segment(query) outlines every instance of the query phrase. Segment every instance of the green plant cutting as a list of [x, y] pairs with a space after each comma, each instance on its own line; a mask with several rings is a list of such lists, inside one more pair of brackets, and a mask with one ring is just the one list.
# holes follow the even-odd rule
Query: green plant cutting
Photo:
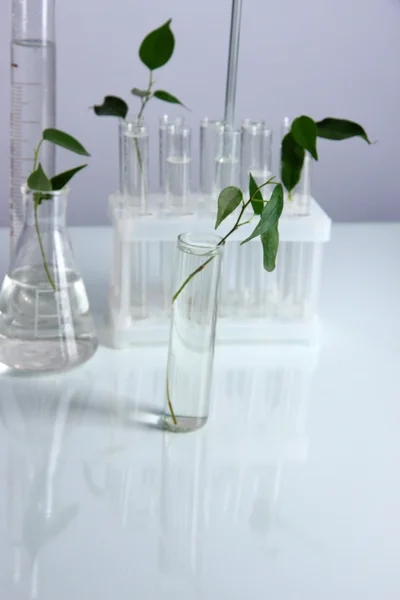
[[[371, 144], [366, 132], [359, 124], [348, 120], [332, 118], [326, 118], [317, 122], [307, 116], [300, 116], [292, 122], [290, 131], [283, 138], [281, 150], [280, 173], [282, 183], [275, 182], [275, 176], [259, 186], [250, 172], [248, 200], [245, 200], [242, 192], [239, 188], [231, 186], [222, 190], [218, 198], [218, 208], [215, 229], [229, 216], [236, 212], [237, 217], [232, 227], [220, 241], [217, 246], [224, 244], [235, 231], [258, 217], [258, 221], [252, 233], [239, 244], [244, 245], [259, 236], [262, 245], [263, 253], [263, 266], [266, 271], [271, 272], [275, 269], [279, 243], [279, 222], [284, 206], [284, 198], [283, 187], [287, 190], [289, 197], [300, 180], [306, 152], [309, 152], [313, 159], [318, 161], [317, 142], [318, 138], [338, 141], [358, 137]], [[185, 279], [172, 297], [172, 305], [185, 288], [197, 274], [201, 272], [216, 256], [211, 256]], [[167, 372], [166, 385], [167, 400], [173, 423], [177, 426], [177, 419], [172, 405]], [[262, 189], [269, 184], [275, 186], [269, 199], [264, 199]], [[250, 205], [254, 213], [247, 219], [246, 210]]]
[[[138, 54], [141, 61], [148, 70], [148, 81], [147, 88], [143, 89], [135, 87], [131, 88], [131, 94], [140, 100], [140, 106], [137, 116], [138, 124], [142, 122], [144, 111], [149, 101], [153, 98], [172, 104], [184, 105], [177, 97], [166, 91], [161, 89], [153, 90], [155, 83], [154, 76], [154, 72], [167, 64], [173, 55], [175, 44], [175, 37], [170, 27], [171, 18], [166, 23], [151, 32], [145, 37], [140, 46]], [[101, 105], [96, 105], [92, 108], [97, 116], [113, 116], [125, 120], [129, 110], [128, 104], [122, 98], [115, 96], [106, 96]], [[134, 142], [140, 171], [143, 172], [143, 165], [138, 143], [135, 137]]]
[[50, 192], [59, 191], [63, 189], [76, 173], [80, 171], [88, 165], [84, 164], [49, 178], [44, 171], [39, 159], [42, 145], [45, 141], [49, 142], [79, 155], [90, 156], [90, 155], [80, 142], [70, 135], [58, 129], [50, 128], [44, 130], [41, 138], [37, 147], [34, 151], [33, 169], [27, 180], [27, 185], [33, 194], [35, 227], [38, 239], [39, 246], [43, 261], [43, 266], [49, 283], [53, 290], [56, 291], [56, 286], [48, 265], [45, 253], [39, 226], [38, 211], [40, 205], [46, 201], [51, 201], [53, 197]]

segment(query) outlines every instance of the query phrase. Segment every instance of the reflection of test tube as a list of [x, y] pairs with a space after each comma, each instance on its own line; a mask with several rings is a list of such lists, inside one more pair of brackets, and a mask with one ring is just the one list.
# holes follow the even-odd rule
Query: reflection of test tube
[[206, 118], [201, 121], [200, 128], [200, 189], [203, 194], [211, 194], [213, 190], [214, 180], [215, 180], [216, 160], [218, 151], [219, 137], [219, 133], [223, 127], [223, 121], [219, 120], [211, 120]]
[[141, 121], [136, 120], [128, 121], [121, 119], [119, 128], [120, 144], [120, 189], [121, 193], [129, 197], [129, 203], [140, 209], [141, 212], [146, 212], [147, 208], [148, 180], [148, 133], [147, 126]]
[[185, 437], [164, 438], [162, 457], [161, 512], [160, 511], [161, 529], [159, 555], [160, 569], [166, 573], [177, 576], [180, 582], [189, 582], [192, 592], [203, 571], [202, 559], [205, 512], [206, 489], [210, 486], [207, 477], [207, 443], [205, 437], [199, 434], [193, 442], [187, 445]]
[[[11, 141], [11, 190], [10, 223], [11, 243], [13, 248], [22, 228], [24, 216], [23, 199], [21, 193], [21, 189], [33, 167], [33, 152], [40, 140], [42, 129], [55, 127], [56, 61], [55, 24], [55, 0], [12, 0], [11, 88], [11, 121], [10, 125]], [[40, 154], [40, 161], [47, 176], [52, 177], [55, 173], [55, 146], [45, 141]]]
[[240, 169], [241, 147], [241, 132], [233, 129], [226, 124], [218, 133], [218, 151], [216, 159], [216, 167], [213, 194], [218, 195], [222, 189], [228, 186], [236, 186], [240, 187]]
[[166, 157], [167, 147], [167, 129], [169, 125], [174, 125], [180, 128], [184, 123], [184, 117], [178, 117], [172, 120], [168, 115], [164, 115], [160, 118], [159, 125], [159, 181], [160, 189], [165, 193], [166, 185], [166, 163], [167, 155]]
[[249, 183], [249, 173], [251, 172], [256, 182], [260, 185], [266, 181], [272, 174], [272, 130], [266, 129], [263, 122], [258, 122], [244, 121], [241, 128], [242, 132], [242, 162], [242, 189], [247, 191]]
[[168, 211], [173, 212], [186, 213], [190, 212], [189, 202], [190, 200], [191, 175], [191, 129], [187, 126], [169, 125], [167, 129], [167, 149], [166, 172], [166, 207]]

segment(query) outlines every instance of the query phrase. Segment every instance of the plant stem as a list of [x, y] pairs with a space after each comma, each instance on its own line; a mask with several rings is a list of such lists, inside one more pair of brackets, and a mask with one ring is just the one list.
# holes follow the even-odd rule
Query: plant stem
[[168, 369], [167, 367], [166, 380], [166, 389], [167, 397], [169, 408], [173, 422], [176, 426], [177, 425], [177, 421], [173, 408], [170, 397], [169, 388]]
[[151, 90], [153, 83], [152, 75], [152, 71], [150, 69], [149, 74], [149, 82], [147, 90], [147, 95], [143, 101], [142, 99], [142, 105], [137, 117], [138, 121], [140, 121], [142, 117], [145, 108], [151, 97]]
[[33, 170], [34, 172], [37, 168], [37, 166], [39, 155], [40, 149], [44, 141], [42, 137], [37, 147], [34, 151], [34, 157]]
[[56, 291], [56, 287], [49, 270], [45, 254], [41, 236], [39, 227], [38, 216], [38, 205], [36, 200], [34, 206], [34, 211], [35, 227], [37, 234], [41, 253], [43, 261], [43, 266], [47, 276], [49, 282], [53, 290]]
[[[147, 95], [144, 100], [142, 99], [141, 103], [141, 107], [139, 112], [137, 116], [138, 123], [140, 124], [146, 104], [147, 104], [151, 97], [151, 90], [153, 83], [152, 75], [152, 71], [150, 69], [149, 76], [149, 81], [147, 91]], [[144, 172], [143, 167], [143, 161], [141, 155], [137, 138], [135, 136], [134, 142], [138, 163], [140, 172], [143, 180], [143, 176]], [[145, 190], [145, 194], [147, 193], [146, 182], [144, 182]]]
[[200, 272], [213, 260], [214, 256], [212, 256], [206, 261], [191, 273], [181, 286], [173, 296], [172, 301], [173, 304], [177, 298], [192, 278]]

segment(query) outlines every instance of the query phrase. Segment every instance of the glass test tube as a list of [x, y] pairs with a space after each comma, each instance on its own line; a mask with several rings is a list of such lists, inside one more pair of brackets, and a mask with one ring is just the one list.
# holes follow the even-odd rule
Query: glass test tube
[[241, 147], [241, 132], [233, 129], [229, 125], [225, 125], [218, 133], [218, 150], [216, 160], [216, 164], [213, 194], [217, 197], [223, 188], [229, 186], [235, 186], [240, 187], [240, 169]]
[[285, 117], [282, 122], [281, 125], [281, 138], [283, 141], [283, 137], [290, 131], [291, 127], [291, 120], [289, 117]]
[[[55, 0], [12, 0], [11, 82], [11, 107], [10, 120], [11, 150], [10, 175], [11, 179], [10, 210], [10, 222], [11, 248], [13, 249], [23, 225], [24, 211], [21, 189], [32, 169], [34, 151], [40, 140], [43, 129], [55, 126], [56, 51], [55, 38]], [[40, 161], [47, 176], [52, 177], [55, 173], [55, 145], [45, 142], [40, 153]]]
[[147, 212], [148, 196], [148, 133], [147, 126], [141, 121], [134, 120], [132, 121], [120, 120], [119, 130], [120, 146], [120, 152], [119, 156], [120, 166], [120, 191], [129, 198], [129, 203], [137, 208], [142, 212]]
[[159, 184], [160, 188], [164, 193], [166, 190], [166, 163], [167, 155], [166, 157], [167, 147], [167, 129], [169, 125], [174, 125], [177, 127], [183, 126], [184, 122], [184, 117], [179, 117], [172, 119], [167, 115], [163, 115], [159, 121]]
[[[303, 167], [299, 183], [297, 185], [292, 192], [292, 200], [288, 201], [287, 207], [291, 214], [301, 216], [306, 216], [310, 214], [312, 193], [311, 189], [312, 181], [312, 159], [309, 153], [305, 152]], [[282, 122], [281, 127], [281, 133], [282, 139], [290, 131], [291, 121], [288, 117], [285, 117]]]
[[271, 130], [265, 128], [264, 122], [258, 122], [245, 120], [242, 124], [241, 128], [242, 134], [242, 151], [241, 155], [242, 177], [242, 188], [247, 192], [249, 183], [249, 173], [251, 172], [258, 185], [260, 185], [266, 181], [272, 176], [272, 134]]
[[188, 214], [190, 210], [191, 174], [191, 129], [187, 126], [170, 125], [167, 129], [166, 194], [166, 207], [169, 212], [177, 212], [183, 214]]
[[223, 121], [219, 120], [211, 120], [206, 118], [201, 121], [200, 128], [200, 189], [202, 194], [208, 195], [212, 194], [214, 185], [216, 165], [216, 160], [218, 152], [219, 134], [223, 126]]

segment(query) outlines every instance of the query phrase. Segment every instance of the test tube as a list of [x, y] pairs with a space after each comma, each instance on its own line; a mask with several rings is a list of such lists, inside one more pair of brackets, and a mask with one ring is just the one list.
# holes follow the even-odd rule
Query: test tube
[[[311, 210], [311, 203], [312, 193], [311, 189], [312, 183], [312, 158], [306, 150], [301, 176], [299, 182], [292, 192], [290, 201], [287, 197], [287, 209], [290, 214], [298, 216], [306, 216], [310, 214]], [[291, 121], [288, 117], [285, 117], [282, 122], [281, 127], [281, 133], [282, 139], [290, 131]]]
[[264, 122], [249, 121], [247, 120], [242, 123], [241, 129], [242, 133], [242, 151], [241, 155], [242, 177], [242, 188], [247, 191], [249, 183], [249, 173], [251, 172], [257, 184], [260, 185], [266, 181], [272, 174], [272, 134], [271, 130], [265, 128]]
[[281, 126], [281, 138], [283, 141], [283, 137], [290, 131], [291, 127], [291, 120], [289, 117], [285, 117], [282, 121]]
[[223, 127], [223, 121], [219, 120], [211, 120], [206, 118], [201, 121], [200, 128], [200, 189], [202, 194], [207, 195], [212, 194], [214, 185], [216, 164], [216, 160], [218, 152], [219, 133]]
[[224, 125], [218, 133], [218, 150], [216, 160], [216, 164], [213, 193], [217, 197], [221, 190], [228, 186], [235, 186], [240, 187], [241, 180], [240, 171], [241, 145], [241, 132], [234, 129], [228, 125]]
[[[43, 129], [55, 127], [56, 48], [55, 41], [55, 0], [12, 0], [11, 82], [11, 101], [10, 124], [11, 145], [10, 162], [11, 189], [10, 202], [10, 222], [11, 248], [13, 249], [23, 225], [24, 209], [21, 189], [33, 167], [33, 153], [40, 140]], [[47, 176], [52, 177], [55, 173], [55, 146], [45, 141], [40, 154], [40, 161]]]
[[167, 155], [166, 157], [167, 147], [167, 129], [169, 125], [174, 125], [178, 127], [183, 126], [184, 122], [184, 117], [178, 117], [172, 120], [168, 115], [164, 115], [160, 118], [159, 125], [159, 184], [160, 188], [164, 193], [166, 190], [166, 163]]
[[306, 216], [310, 214], [311, 208], [311, 201], [312, 195], [311, 191], [312, 179], [312, 158], [308, 152], [305, 152], [302, 174], [299, 182], [295, 189], [295, 198], [296, 206], [295, 204], [296, 213], [300, 216]]
[[168, 212], [177, 212], [181, 214], [187, 214], [191, 212], [190, 202], [191, 180], [191, 129], [187, 126], [169, 125], [167, 129], [166, 193], [166, 207]]
[[132, 206], [137, 207], [140, 212], [146, 213], [148, 202], [148, 133], [147, 126], [141, 121], [136, 120], [128, 121], [121, 119], [119, 127], [120, 147], [120, 192], [129, 198], [129, 202]]

